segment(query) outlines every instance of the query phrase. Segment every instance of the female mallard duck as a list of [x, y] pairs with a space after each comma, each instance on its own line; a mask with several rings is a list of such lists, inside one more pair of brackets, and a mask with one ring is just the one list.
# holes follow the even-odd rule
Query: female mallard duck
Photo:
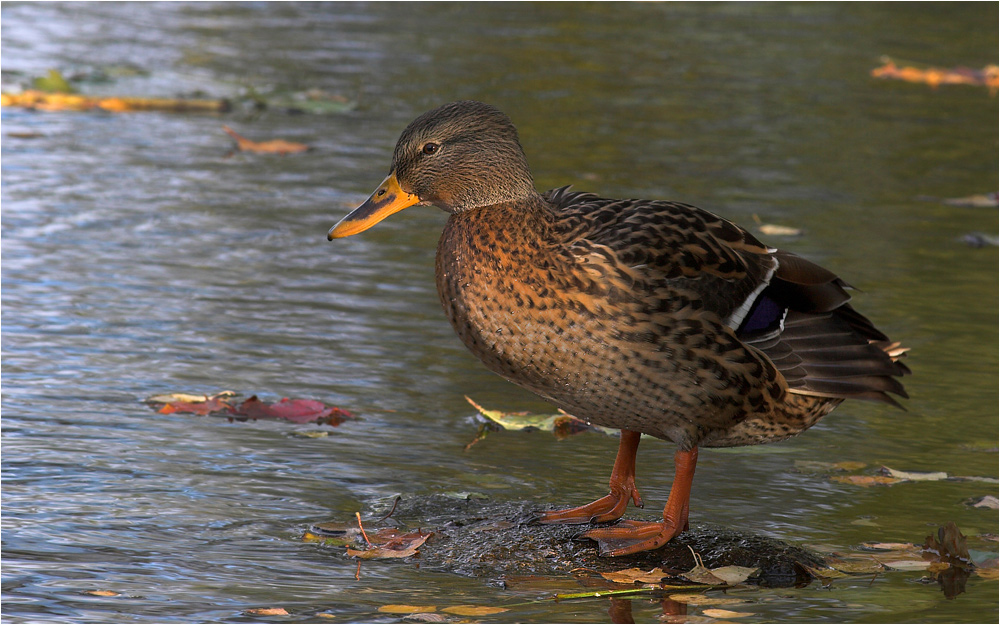
[[434, 205], [450, 213], [437, 249], [437, 286], [445, 312], [462, 341], [491, 370], [588, 422], [622, 430], [608, 495], [581, 507], [542, 513], [542, 523], [608, 522], [620, 519], [629, 501], [642, 505], [634, 480], [636, 451], [643, 433], [676, 443], [674, 483], [660, 523], [627, 521], [583, 534], [598, 541], [604, 554], [621, 555], [660, 547], [687, 528], [689, 496], [699, 448], [760, 444], [785, 439], [808, 429], [847, 397], [898, 404], [886, 393], [907, 397], [898, 377], [910, 372], [898, 359], [905, 351], [848, 304], [847, 284], [831, 272], [793, 254], [764, 245], [741, 227], [694, 206], [668, 201], [607, 199], [562, 188], [538, 194], [514, 125], [500, 110], [479, 102], [461, 100], [423, 114], [405, 129], [395, 148], [390, 173], [370, 198], [329, 231], [329, 239], [351, 236], [412, 205]]

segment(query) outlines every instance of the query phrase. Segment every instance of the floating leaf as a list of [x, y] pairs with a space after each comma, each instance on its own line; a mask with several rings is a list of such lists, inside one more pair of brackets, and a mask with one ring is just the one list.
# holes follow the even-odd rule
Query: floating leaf
[[43, 111], [85, 111], [96, 110], [110, 112], [162, 111], [167, 112], [206, 112], [217, 113], [229, 111], [229, 103], [225, 100], [154, 99], [148, 98], [86, 96], [72, 93], [48, 93], [37, 90], [27, 90], [19, 94], [4, 93], [0, 99], [1, 106], [14, 106]]
[[170, 414], [178, 412], [187, 413], [193, 413], [203, 416], [214, 413], [231, 413], [233, 408], [224, 395], [220, 394], [206, 399], [205, 401], [196, 401], [192, 402], [180, 401], [166, 403], [159, 411], [162, 414]]
[[630, 568], [612, 572], [601, 572], [600, 574], [603, 578], [616, 583], [625, 584], [633, 584], [637, 583], [652, 584], [658, 583], [670, 575], [660, 568], [654, 568], [648, 571], [644, 571], [638, 568]]
[[554, 432], [557, 437], [561, 438], [586, 431], [597, 431], [609, 434], [617, 434], [618, 430], [592, 425], [578, 418], [563, 412], [552, 414], [506, 413], [499, 411], [485, 409], [466, 395], [466, 400], [484, 417], [504, 430], [518, 431], [535, 429]]
[[975, 508], [982, 508], [996, 510], [1000, 507], [1000, 502], [996, 496], [992, 495], [984, 495], [986, 496], [977, 497], [966, 500], [966, 504]]
[[232, 391], [223, 391], [215, 395], [210, 396], [203, 394], [175, 393], [156, 395], [143, 400], [147, 403], [155, 403], [164, 404], [177, 402], [192, 403], [204, 402], [212, 398], [226, 398], [235, 396], [237, 394]]
[[890, 57], [882, 57], [883, 65], [870, 71], [874, 78], [903, 80], [908, 82], [928, 84], [934, 89], [940, 85], [955, 85], [959, 84], [988, 87], [991, 93], [996, 94], [1000, 74], [996, 65], [988, 65], [980, 70], [963, 67], [958, 67], [947, 69], [930, 66], [919, 67], [909, 66], [899, 67]]
[[746, 604], [747, 600], [729, 597], [711, 596], [700, 593], [692, 593], [688, 594], [670, 594], [668, 599], [690, 605], [731, 605]]
[[33, 79], [32, 86], [36, 89], [43, 92], [68, 94], [75, 93], [76, 89], [68, 82], [58, 70], [50, 69], [46, 76]]
[[946, 205], [975, 208], [998, 208], [998, 193], [994, 193], [979, 194], [965, 197], [945, 199], [941, 201]]
[[429, 606], [425, 605], [390, 604], [381, 606], [376, 610], [381, 613], [400, 614], [407, 614], [427, 612], [435, 612], [437, 608], [433, 605]]
[[463, 616], [483, 616], [497, 614], [509, 611], [509, 609], [505, 608], [486, 606], [464, 605], [457, 605], [448, 607], [442, 608], [441, 612]]
[[254, 616], [287, 616], [290, 614], [283, 608], [277, 607], [279, 608], [251, 608], [243, 611], [243, 614]]
[[754, 613], [744, 612], [739, 612], [722, 609], [709, 608], [702, 610], [702, 615], [714, 618], [740, 618], [754, 616]]
[[83, 593], [86, 594], [96, 596], [107, 597], [120, 596], [119, 592], [108, 590], [88, 590]]
[[848, 476], [835, 476], [831, 478], [833, 481], [860, 486], [868, 487], [875, 486], [885, 486], [903, 481], [896, 478], [881, 475], [877, 476], [850, 475]]
[[163, 414], [182, 413], [193, 413], [203, 416], [211, 414], [227, 416], [238, 420], [257, 419], [287, 420], [296, 423], [314, 423], [335, 426], [339, 425], [345, 420], [354, 418], [353, 414], [337, 407], [329, 406], [315, 400], [283, 398], [280, 402], [270, 404], [260, 401], [255, 394], [235, 407], [228, 399], [236, 395], [231, 390], [211, 396], [186, 394], [181, 393], [157, 395], [147, 399], [146, 403], [163, 404], [159, 411]]
[[757, 229], [763, 234], [769, 236], [778, 236], [797, 237], [803, 235], [803, 229], [792, 227], [773, 224], [761, 224]]
[[944, 472], [906, 472], [897, 470], [884, 466], [879, 470], [883, 475], [887, 475], [898, 480], [913, 481], [938, 481], [948, 479], [948, 474]]
[[939, 528], [936, 537], [932, 535], [927, 536], [923, 547], [924, 551], [936, 554], [940, 559], [957, 560], [967, 564], [971, 560], [967, 546], [967, 538], [961, 532], [955, 523], [950, 521], [946, 525]]
[[353, 414], [335, 407], [328, 407], [324, 403], [314, 400], [283, 398], [280, 402], [269, 404], [259, 401], [256, 396], [252, 396], [234, 409], [233, 415], [254, 419], [281, 419], [298, 423], [321, 422], [333, 425], [338, 425], [348, 418], [352, 418]]
[[277, 139], [260, 142], [256, 142], [248, 139], [240, 135], [227, 126], [223, 125], [223, 130], [236, 140], [239, 150], [248, 152], [261, 153], [274, 153], [282, 155], [307, 151], [311, 148], [306, 144]]

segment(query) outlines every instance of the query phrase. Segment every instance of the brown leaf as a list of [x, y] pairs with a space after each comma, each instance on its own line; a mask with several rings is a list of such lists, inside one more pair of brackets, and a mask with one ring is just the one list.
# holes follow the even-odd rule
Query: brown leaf
[[671, 594], [669, 597], [671, 600], [690, 605], [735, 605], [748, 603], [746, 600], [730, 597], [710, 596], [699, 593], [685, 593], [683, 594]]
[[306, 144], [277, 139], [261, 142], [256, 142], [248, 139], [240, 135], [227, 126], [223, 125], [223, 130], [236, 140], [238, 148], [242, 151], [258, 153], [274, 153], [282, 155], [307, 151], [311, 148]]
[[170, 414], [178, 412], [197, 414], [203, 416], [214, 413], [231, 413], [233, 409], [232, 405], [225, 399], [226, 395], [221, 394], [210, 397], [206, 401], [196, 402], [191, 402], [181, 401], [166, 403], [158, 412], [162, 414]]
[[243, 611], [243, 614], [254, 616], [286, 616], [290, 614], [283, 608], [277, 607], [279, 608], [251, 608]]
[[754, 613], [744, 612], [738, 612], [722, 609], [709, 608], [701, 611], [703, 615], [713, 618], [738, 618], [754, 616]]
[[927, 536], [923, 547], [924, 551], [936, 555], [942, 560], [957, 560], [963, 563], [969, 563], [971, 559], [966, 543], [966, 537], [960, 531], [955, 523], [950, 521], [946, 525], [939, 528], [936, 537], [932, 535]]
[[889, 485], [903, 481], [899, 479], [887, 476], [882, 476], [851, 475], [847, 476], [835, 476], [831, 478], [833, 481], [865, 487]]
[[117, 592], [109, 590], [89, 590], [84, 593], [85, 594], [96, 596], [109, 597], [118, 596], [121, 594]]
[[648, 571], [644, 571], [638, 568], [630, 568], [612, 572], [601, 572], [600, 574], [603, 578], [616, 583], [623, 584], [633, 584], [637, 583], [650, 584], [657, 584], [669, 575], [660, 568], [654, 568]]
[[483, 616], [502, 613], [510, 609], [505, 608], [486, 606], [464, 605], [457, 605], [448, 607], [442, 608], [442, 612], [463, 616]]
[[347, 547], [347, 556], [365, 559], [405, 558], [416, 554], [419, 548], [432, 534], [431, 532], [425, 533], [419, 531], [400, 534], [394, 527], [378, 531], [371, 540], [372, 547], [360, 550]]
[[323, 403], [315, 400], [283, 398], [280, 402], [269, 404], [261, 401], [254, 395], [231, 411], [234, 416], [252, 419], [273, 419], [286, 420], [296, 423], [318, 422], [335, 426], [340, 424], [346, 419], [353, 418], [353, 414], [339, 408], [327, 406]]

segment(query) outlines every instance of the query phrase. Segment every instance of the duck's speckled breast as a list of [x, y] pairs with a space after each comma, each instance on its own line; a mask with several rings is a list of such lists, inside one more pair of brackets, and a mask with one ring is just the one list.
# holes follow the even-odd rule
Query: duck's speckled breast
[[[444, 310], [463, 343], [494, 372], [536, 393], [577, 416], [604, 426], [638, 430], [680, 442], [688, 437], [685, 431], [692, 424], [669, 417], [684, 403], [677, 397], [675, 402], [642, 364], [654, 358], [619, 344], [616, 330], [634, 306], [623, 300], [609, 307], [581, 290], [571, 265], [549, 238], [551, 216], [544, 208], [495, 207], [475, 209], [452, 215], [445, 228], [437, 251], [437, 284]], [[654, 368], [662, 375], [666, 360], [660, 356]], [[654, 346], [646, 341], [643, 348], [650, 352]]]

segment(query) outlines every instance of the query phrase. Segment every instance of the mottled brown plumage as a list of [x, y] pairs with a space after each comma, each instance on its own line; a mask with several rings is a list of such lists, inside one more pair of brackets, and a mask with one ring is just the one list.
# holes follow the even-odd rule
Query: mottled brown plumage
[[833, 273], [795, 255], [769, 247], [735, 224], [695, 207], [675, 202], [608, 199], [563, 188], [537, 194], [513, 124], [498, 109], [477, 102], [456, 102], [424, 114], [407, 127], [396, 146], [391, 174], [370, 199], [330, 231], [331, 239], [359, 232], [406, 206], [431, 203], [451, 213], [437, 248], [437, 285], [445, 312], [462, 341], [488, 368], [591, 423], [624, 430], [608, 496], [587, 506], [542, 514], [542, 523], [619, 519], [629, 500], [641, 503], [634, 482], [635, 454], [640, 432], [677, 443], [675, 484], [660, 524], [629, 522], [589, 532], [608, 554], [628, 553], [660, 546], [687, 526], [687, 502], [698, 448], [770, 443], [802, 432], [848, 397], [895, 403], [888, 393], [906, 396], [897, 378], [909, 372], [898, 359], [904, 352], [848, 304], [847, 285]]

